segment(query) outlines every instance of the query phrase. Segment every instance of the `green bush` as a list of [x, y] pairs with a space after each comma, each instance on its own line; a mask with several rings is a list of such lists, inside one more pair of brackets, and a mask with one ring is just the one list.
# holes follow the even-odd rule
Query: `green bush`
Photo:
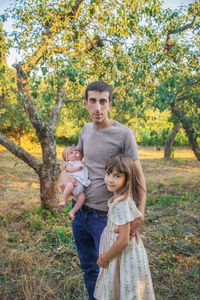
[[70, 137], [67, 137], [63, 136], [57, 137], [56, 142], [57, 145], [61, 145], [61, 146], [63, 145], [68, 146], [73, 144], [77, 145], [78, 144], [79, 136], [80, 135], [74, 135]]
[[[146, 131], [148, 130], [138, 132], [138, 136], [137, 141], [139, 145], [146, 146], [164, 146], [171, 132], [169, 128], [165, 129], [160, 129], [156, 131], [154, 130], [150, 131]], [[183, 129], [181, 129], [177, 135], [174, 142], [174, 146], [184, 146], [188, 145], [188, 140]]]

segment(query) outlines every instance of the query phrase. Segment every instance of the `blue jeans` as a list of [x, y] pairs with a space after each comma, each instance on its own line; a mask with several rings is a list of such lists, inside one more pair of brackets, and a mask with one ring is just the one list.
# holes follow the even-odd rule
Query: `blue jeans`
[[80, 209], [75, 215], [75, 219], [72, 223], [72, 227], [75, 240], [76, 247], [78, 254], [80, 260], [81, 268], [84, 274], [84, 279], [90, 300], [95, 300], [93, 295], [97, 278], [99, 272], [99, 268], [97, 264], [97, 260], [99, 255], [99, 250], [100, 238], [103, 231], [107, 223], [107, 214], [98, 214], [94, 213], [92, 214], [88, 214], [84, 212]]

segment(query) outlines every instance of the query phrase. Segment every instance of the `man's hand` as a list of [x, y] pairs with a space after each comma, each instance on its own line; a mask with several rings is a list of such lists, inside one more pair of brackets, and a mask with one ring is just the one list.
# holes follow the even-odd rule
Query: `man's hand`
[[[144, 217], [143, 215], [137, 218], [133, 221], [130, 224], [130, 239], [134, 236], [136, 239], [137, 244], [139, 241], [139, 239], [138, 230], [144, 221]], [[114, 232], [119, 233], [119, 230], [118, 229]]]
[[60, 178], [60, 184], [59, 184], [62, 191], [64, 191], [65, 187], [68, 182], [72, 182], [74, 186], [77, 186], [76, 179], [75, 181], [74, 177], [67, 172], [66, 169], [64, 169], [61, 171]]
[[100, 266], [98, 267], [105, 268], [109, 265], [109, 260], [107, 260], [105, 255], [103, 254], [102, 253], [99, 257], [98, 262], [97, 260], [97, 264]]
[[131, 223], [130, 229], [130, 233], [134, 235], [136, 233], [137, 233], [139, 228], [142, 224], [144, 220], [144, 218], [145, 217], [141, 216], [137, 218], [133, 221]]
[[143, 215], [137, 218], [133, 221], [131, 222], [130, 229], [130, 238], [134, 236], [135, 236], [137, 244], [139, 242], [139, 238], [138, 231], [140, 227], [144, 221], [144, 219]]

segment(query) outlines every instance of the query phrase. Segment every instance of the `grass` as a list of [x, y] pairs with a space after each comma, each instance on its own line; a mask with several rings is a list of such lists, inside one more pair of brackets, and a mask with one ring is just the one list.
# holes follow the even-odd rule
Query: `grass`
[[[75, 248], [71, 227], [71, 222], [68, 216], [69, 205], [61, 212], [50, 212], [40, 208], [39, 193], [39, 185], [37, 176], [29, 167], [9, 153], [4, 150], [0, 149], [0, 243], [0, 299], [5, 300], [20, 299], [50, 299], [62, 300], [85, 299], [82, 276]], [[152, 148], [139, 148], [141, 160], [147, 182], [148, 194], [145, 222], [140, 231], [141, 236], [147, 251], [157, 300], [187, 300], [196, 300], [200, 299], [198, 288], [199, 272], [199, 228], [200, 164], [188, 149], [176, 149], [174, 160], [163, 160], [162, 152]], [[40, 151], [36, 147], [30, 150], [40, 158]], [[62, 146], [58, 150], [58, 156], [61, 161]]]

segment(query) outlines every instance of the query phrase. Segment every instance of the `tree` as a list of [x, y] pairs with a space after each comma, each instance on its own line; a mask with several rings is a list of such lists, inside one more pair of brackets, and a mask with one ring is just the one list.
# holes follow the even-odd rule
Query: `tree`
[[[199, 105], [200, 101], [199, 96], [199, 41], [198, 37], [199, 31], [199, 2], [197, 1], [186, 7], [181, 7], [175, 10], [160, 10], [160, 15], [156, 14], [153, 19], [154, 10], [148, 9], [151, 18], [147, 29], [143, 24], [143, 30], [140, 36], [135, 37], [133, 30], [133, 41], [128, 47], [127, 52], [132, 62], [131, 67], [125, 78], [123, 73], [124, 84], [129, 90], [129, 94], [133, 96], [132, 104], [140, 107], [139, 113], [142, 117], [145, 109], [150, 108], [155, 108], [161, 111], [171, 111], [171, 119], [175, 123], [180, 122], [185, 131], [192, 149], [198, 160], [200, 159], [200, 150], [199, 146], [200, 136]], [[129, 18], [133, 18], [132, 14]]]
[[157, 106], [159, 105], [161, 110], [166, 108], [170, 109], [175, 122], [179, 121], [186, 132], [190, 146], [198, 160], [200, 160], [200, 149], [199, 145], [200, 131], [200, 125], [199, 116], [200, 110], [199, 85], [200, 81], [199, 66], [199, 44], [196, 38], [199, 30], [199, 3], [195, 2], [188, 7], [187, 11], [182, 10], [166, 13], [165, 17], [167, 21], [165, 26], [166, 38], [165, 49], [164, 53], [167, 61], [157, 68], [157, 72], [159, 84], [156, 88], [157, 96], [155, 97]]
[[[56, 141], [55, 132], [63, 104], [71, 97], [66, 97], [75, 91], [79, 93], [88, 79], [107, 79], [112, 83], [111, 72], [117, 72], [116, 65], [112, 60], [123, 48], [123, 42], [128, 36], [127, 17], [132, 11], [136, 11], [138, 16], [144, 15], [145, 7], [154, 5], [154, 1], [141, 1], [141, 7], [134, 1], [73, 0], [69, 1], [60, 0], [56, 1], [32, 0], [22, 0], [19, 2], [15, 2], [12, 7], [8, 9], [7, 14], [12, 16], [15, 27], [12, 37], [12, 46], [16, 47], [20, 53], [22, 58], [21, 62], [15, 64], [18, 93], [18, 104], [22, 105], [32, 127], [34, 128], [42, 149], [42, 162], [0, 133], [0, 143], [12, 153], [29, 165], [39, 175], [41, 200], [42, 206], [47, 207], [54, 206], [57, 201], [57, 181], [60, 170], [56, 155]], [[107, 71], [109, 61], [112, 62], [110, 72]], [[114, 14], [109, 14], [112, 6]], [[137, 29], [137, 22], [132, 27]], [[7, 19], [5, 14], [2, 19]]]
[[24, 118], [23, 118], [25, 114], [20, 106], [17, 102], [16, 92], [17, 88], [15, 70], [11, 69], [7, 66], [6, 59], [6, 55], [8, 51], [8, 45], [6, 41], [6, 37], [3, 32], [2, 28], [2, 24], [0, 24], [0, 42], [1, 40], [0, 47], [0, 113], [1, 111], [0, 125], [2, 132], [14, 132], [18, 134], [19, 138], [19, 144], [20, 142], [20, 138], [23, 133], [23, 131], [25, 124], [23, 124]]
[[172, 131], [169, 136], [165, 144], [164, 151], [164, 158], [170, 158], [172, 154], [172, 147], [176, 136], [180, 128], [180, 123], [176, 123], [172, 130]]
[[[17, 76], [18, 93], [20, 100], [29, 119], [35, 130], [41, 145], [43, 159], [42, 163], [35, 157], [18, 146], [1, 134], [0, 135], [0, 141], [8, 150], [28, 164], [38, 174], [40, 181], [40, 189], [42, 206], [47, 207], [54, 205], [57, 199], [57, 180], [60, 169], [56, 157], [56, 149], [55, 128], [63, 102], [64, 97], [69, 80], [72, 73], [68, 74], [66, 68], [62, 71], [58, 69], [57, 74], [60, 72], [56, 86], [54, 86], [54, 92], [49, 99], [49, 104], [52, 108], [51, 113], [50, 110], [42, 112], [38, 103], [34, 102], [33, 97], [37, 98], [37, 91], [34, 95], [34, 87], [35, 83], [32, 79], [38, 76], [35, 74], [39, 71], [36, 68], [39, 64], [44, 76], [43, 81], [50, 79], [46, 74], [51, 72], [47, 68], [54, 64], [59, 63], [59, 57], [56, 62], [52, 62], [54, 53], [61, 49], [55, 43], [58, 42], [57, 37], [63, 31], [68, 31], [75, 36], [75, 28], [72, 32], [74, 25], [78, 19], [83, 0], [79, 0], [72, 5], [63, 4], [62, 2], [54, 7], [53, 2], [45, 3], [39, 1], [29, 4], [24, 1], [24, 7], [16, 5], [13, 9], [18, 18], [17, 24], [21, 30], [14, 32], [14, 39], [20, 48], [22, 49], [23, 61], [15, 65]], [[85, 45], [87, 51], [91, 50], [98, 41], [95, 37], [92, 41]], [[36, 34], [40, 28], [41, 34]], [[31, 53], [25, 57], [25, 52]], [[86, 25], [83, 20], [82, 25]], [[70, 47], [67, 44], [66, 48]]]

